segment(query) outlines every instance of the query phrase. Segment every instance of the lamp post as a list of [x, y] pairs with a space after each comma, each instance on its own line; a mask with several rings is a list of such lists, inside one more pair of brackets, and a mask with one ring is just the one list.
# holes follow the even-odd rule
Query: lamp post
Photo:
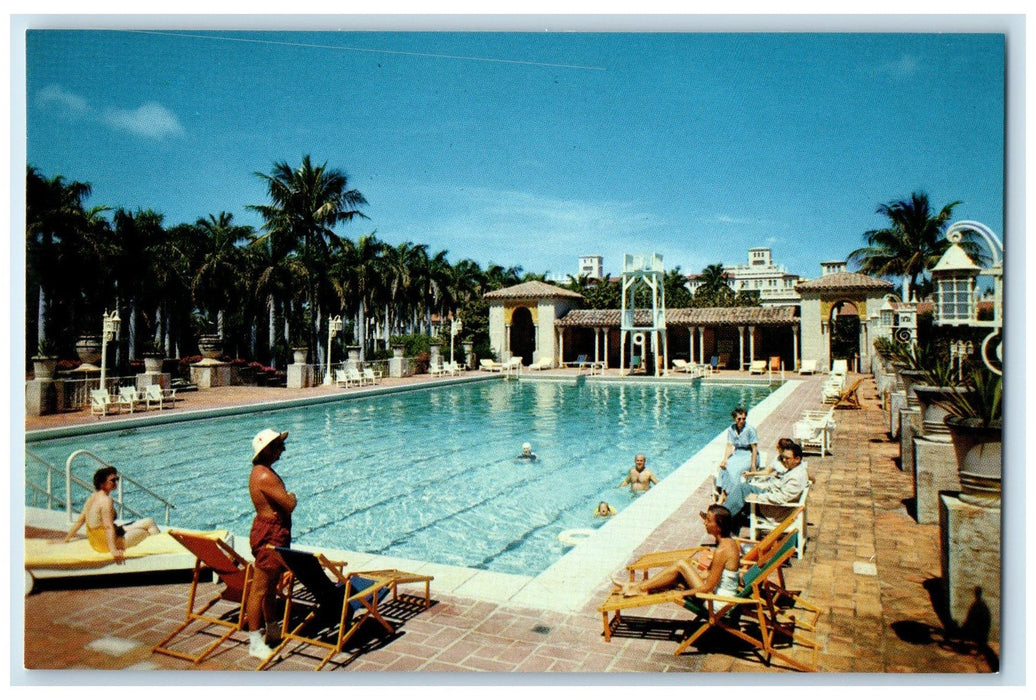
[[118, 338], [121, 322], [116, 309], [109, 314], [106, 309], [102, 316], [102, 336], [101, 359], [100, 388], [106, 391], [106, 360], [107, 356], [106, 349], [107, 343]]
[[[962, 221], [952, 224], [947, 230], [945, 236], [951, 245], [932, 269], [936, 300], [934, 324], [938, 326], [952, 326], [985, 327], [993, 329], [982, 342], [981, 354], [984, 364], [997, 375], [1002, 375], [1001, 347], [1003, 284], [1003, 247], [998, 237], [985, 225], [975, 221]], [[983, 269], [975, 263], [960, 245], [963, 231], [973, 231], [979, 235], [991, 252], [991, 267]], [[992, 320], [979, 320], [975, 292], [977, 279], [980, 275], [992, 277], [994, 286], [993, 315]]]
[[451, 367], [454, 363], [454, 337], [462, 331], [462, 323], [460, 319], [451, 319]]
[[327, 351], [327, 370], [325, 375], [323, 384], [328, 387], [332, 384], [331, 361], [331, 343], [336, 334], [341, 331], [343, 327], [343, 323], [340, 315], [333, 318], [329, 319], [328, 342]]

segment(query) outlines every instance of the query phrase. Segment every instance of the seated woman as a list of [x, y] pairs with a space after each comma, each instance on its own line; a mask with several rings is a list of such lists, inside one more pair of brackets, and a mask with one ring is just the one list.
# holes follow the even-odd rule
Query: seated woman
[[732, 536], [732, 517], [727, 508], [717, 505], [710, 505], [705, 518], [706, 531], [718, 541], [707, 571], [704, 576], [692, 561], [681, 560], [647, 579], [639, 582], [613, 582], [621, 588], [623, 596], [633, 597], [676, 587], [681, 584], [687, 587], [690, 593], [712, 593], [731, 596], [737, 594], [739, 583], [740, 548]]
[[146, 518], [124, 526], [115, 524], [115, 509], [114, 502], [110, 495], [118, 486], [119, 478], [116, 468], [108, 466], [97, 470], [94, 475], [93, 482], [96, 490], [87, 500], [79, 517], [72, 526], [64, 539], [65, 543], [70, 541], [85, 524], [88, 542], [96, 552], [111, 553], [116, 564], [123, 564], [125, 557], [125, 550], [138, 544], [151, 535], [159, 534], [159, 529], [151, 518]]

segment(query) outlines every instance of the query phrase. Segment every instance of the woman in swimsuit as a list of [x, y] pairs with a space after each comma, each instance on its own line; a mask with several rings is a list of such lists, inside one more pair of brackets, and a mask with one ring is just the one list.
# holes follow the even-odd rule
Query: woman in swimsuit
[[732, 536], [732, 516], [724, 506], [710, 505], [705, 518], [706, 531], [718, 541], [707, 571], [704, 575], [692, 561], [681, 560], [647, 579], [639, 582], [628, 582], [612, 581], [620, 588], [623, 595], [628, 597], [637, 596], [672, 588], [679, 584], [685, 585], [690, 593], [709, 593], [732, 596], [738, 592], [739, 583], [740, 548]]
[[124, 526], [115, 524], [115, 511], [114, 502], [110, 495], [118, 486], [119, 477], [115, 467], [104, 467], [95, 472], [93, 480], [96, 491], [87, 499], [82, 512], [65, 537], [64, 542], [70, 541], [85, 524], [88, 542], [95, 551], [103, 553], [111, 553], [118, 564], [123, 563], [126, 549], [137, 545], [150, 535], [159, 534], [159, 530], [152, 518], [145, 518]]

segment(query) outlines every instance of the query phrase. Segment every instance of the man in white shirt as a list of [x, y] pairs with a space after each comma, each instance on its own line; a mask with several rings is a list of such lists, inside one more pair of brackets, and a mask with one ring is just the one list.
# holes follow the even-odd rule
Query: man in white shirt
[[786, 447], [782, 449], [778, 458], [786, 469], [783, 473], [775, 474], [761, 483], [742, 482], [728, 494], [723, 504], [735, 517], [744, 508], [746, 496], [756, 494], [760, 500], [775, 504], [788, 504], [798, 500], [808, 483], [807, 465], [803, 462], [801, 446], [790, 440]]

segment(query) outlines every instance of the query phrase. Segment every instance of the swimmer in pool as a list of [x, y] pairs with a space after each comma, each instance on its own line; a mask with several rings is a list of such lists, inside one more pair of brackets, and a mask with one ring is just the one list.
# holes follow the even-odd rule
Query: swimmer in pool
[[616, 514], [616, 510], [605, 501], [601, 501], [595, 511], [595, 516], [600, 517], [610, 517]]
[[649, 490], [652, 484], [657, 484], [658, 480], [650, 470], [646, 469], [646, 457], [642, 454], [635, 455], [635, 466], [630, 471], [623, 481], [619, 484], [618, 488], [629, 485], [633, 492], [645, 492]]
[[538, 458], [536, 454], [532, 452], [532, 447], [530, 443], [526, 442], [522, 444], [522, 451], [517, 457], [519, 460], [536, 461]]

